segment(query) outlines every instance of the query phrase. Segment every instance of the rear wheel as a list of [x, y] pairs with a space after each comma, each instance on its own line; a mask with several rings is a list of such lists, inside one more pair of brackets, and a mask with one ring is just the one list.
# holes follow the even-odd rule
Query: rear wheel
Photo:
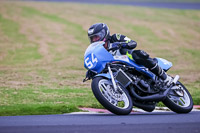
[[192, 110], [193, 106], [193, 101], [191, 96], [189, 92], [185, 87], [184, 85], [179, 82], [177, 82], [177, 84], [173, 87], [171, 89], [167, 95], [166, 99], [163, 102], [168, 108], [177, 113], [188, 113]]
[[119, 115], [125, 115], [129, 114], [132, 110], [133, 105], [132, 100], [129, 94], [126, 89], [125, 90], [122, 86], [118, 85], [117, 86], [118, 88], [116, 92], [114, 89], [112, 83], [109, 79], [106, 79], [102, 77], [97, 77], [93, 79], [92, 84], [92, 90], [94, 95], [99, 102], [107, 109], [113, 113]]

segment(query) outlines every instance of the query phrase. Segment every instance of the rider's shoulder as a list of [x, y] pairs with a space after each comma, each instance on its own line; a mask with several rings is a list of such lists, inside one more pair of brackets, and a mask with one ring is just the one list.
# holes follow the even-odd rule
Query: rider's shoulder
[[119, 41], [121, 41], [125, 36], [119, 33], [116, 33], [111, 36], [111, 40], [114, 42]]

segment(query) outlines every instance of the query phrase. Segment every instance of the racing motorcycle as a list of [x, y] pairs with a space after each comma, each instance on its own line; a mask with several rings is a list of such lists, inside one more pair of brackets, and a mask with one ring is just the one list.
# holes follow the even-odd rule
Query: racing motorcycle
[[[192, 110], [193, 106], [193, 101], [191, 96], [189, 92], [183, 84], [179, 80], [179, 76], [172, 77], [171, 85], [166, 85], [154, 74], [145, 67], [136, 63], [133, 59], [130, 59], [127, 55], [113, 56], [109, 51], [114, 49], [105, 50], [104, 46], [105, 42], [101, 41], [90, 44], [86, 50], [84, 56], [84, 66], [88, 71], [86, 72], [86, 76], [83, 82], [92, 79], [91, 87], [94, 95], [101, 105], [111, 112], [118, 115], [128, 115], [132, 110], [133, 106], [140, 108], [146, 111], [151, 112], [155, 109], [157, 103], [162, 102], [171, 110], [177, 113], [188, 113]], [[157, 62], [160, 67], [166, 72], [172, 67], [172, 63], [164, 59], [160, 58], [154, 58]]]

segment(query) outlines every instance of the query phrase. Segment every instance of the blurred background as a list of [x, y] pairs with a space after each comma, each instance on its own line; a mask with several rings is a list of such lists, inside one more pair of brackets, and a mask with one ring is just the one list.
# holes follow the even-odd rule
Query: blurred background
[[[141, 49], [146, 51], [153, 57], [159, 57], [167, 59], [173, 63], [173, 66], [168, 73], [173, 76], [179, 74], [181, 78], [180, 80], [184, 83], [192, 95], [195, 104], [200, 104], [200, 9], [200, 0], [110, 0], [108, 1], [104, 0], [100, 1], [96, 0], [49, 0], [43, 1], [39, 0], [27, 1], [11, 0], [13, 1], [1, 0], [0, 3], [0, 115], [15, 115], [38, 114], [56, 114], [77, 111], [79, 107], [90, 107], [103, 108], [96, 100], [93, 95], [90, 86], [91, 81], [84, 83], [82, 81], [85, 76], [86, 70], [83, 65], [84, 53], [89, 44], [87, 33], [88, 28], [93, 24], [99, 22], [104, 22], [109, 26], [111, 34], [118, 33], [124, 34], [138, 43], [137, 49]], [[160, 102], [157, 106], [163, 106]]]

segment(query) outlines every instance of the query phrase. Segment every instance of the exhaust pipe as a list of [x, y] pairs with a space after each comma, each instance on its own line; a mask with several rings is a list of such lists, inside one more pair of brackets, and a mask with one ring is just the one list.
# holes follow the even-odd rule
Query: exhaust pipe
[[[159, 101], [163, 101], [166, 97], [169, 91], [173, 86], [172, 84], [171, 87], [167, 88], [163, 93], [164, 94], [155, 94], [148, 96], [139, 96], [135, 91], [133, 87], [130, 88], [130, 92], [132, 95], [132, 96], [136, 98], [140, 101], [157, 101], [155, 102]], [[180, 75], [176, 75], [172, 82], [174, 84], [176, 84], [180, 77], [178, 76]], [[141, 88], [139, 86], [135, 85], [136, 87]]]
[[138, 102], [137, 102], [133, 100], [132, 99], [133, 105], [134, 106], [135, 106], [144, 110], [144, 111], [151, 112], [155, 109], [155, 103], [154, 105], [152, 104], [145, 104]]
[[169, 91], [171, 88], [171, 87], [167, 89], [162, 93], [164, 94], [155, 94], [148, 96], [140, 96], [135, 92], [134, 88], [130, 88], [130, 91], [133, 97], [134, 97], [140, 101], [157, 101], [155, 102], [159, 101], [163, 101], [167, 95]]

